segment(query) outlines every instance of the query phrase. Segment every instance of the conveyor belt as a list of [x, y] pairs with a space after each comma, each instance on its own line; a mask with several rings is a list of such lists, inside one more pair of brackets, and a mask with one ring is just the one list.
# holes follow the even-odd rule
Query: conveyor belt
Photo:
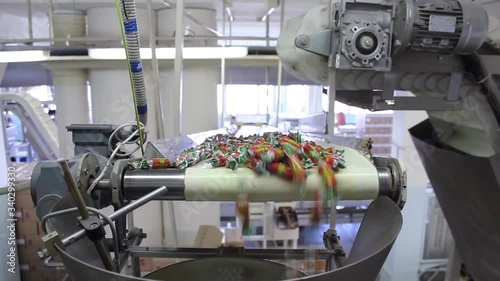
[[8, 106], [8, 109], [11, 110], [23, 120], [23, 124], [27, 127], [26, 136], [31, 144], [35, 147], [36, 152], [38, 153], [42, 160], [47, 160], [56, 159], [59, 152], [59, 148], [57, 128], [54, 122], [43, 109], [40, 104], [40, 101], [28, 94], [23, 92], [17, 93], [8, 93], [0, 93], [0, 100], [5, 101], [14, 101], [15, 103]]

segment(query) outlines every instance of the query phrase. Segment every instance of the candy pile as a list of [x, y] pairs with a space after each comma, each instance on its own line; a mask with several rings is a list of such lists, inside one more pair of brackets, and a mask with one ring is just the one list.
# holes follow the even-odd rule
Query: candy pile
[[344, 151], [331, 148], [324, 148], [311, 141], [302, 141], [301, 133], [291, 133], [287, 135], [275, 132], [265, 134], [261, 136], [257, 135], [245, 137], [237, 137], [226, 135], [217, 135], [207, 138], [202, 144], [184, 151], [176, 158], [174, 166], [182, 169], [193, 166], [202, 161], [206, 161], [214, 167], [225, 167], [235, 170], [244, 165], [259, 174], [273, 174], [294, 182], [303, 182], [306, 178], [306, 169], [316, 166], [327, 188], [332, 189], [336, 186], [335, 171], [339, 168], [345, 168]]
[[[338, 200], [337, 184], [334, 172], [341, 168], [345, 168], [344, 150], [336, 150], [332, 147], [324, 148], [312, 141], [303, 141], [300, 133], [283, 134], [274, 132], [261, 135], [255, 135], [244, 137], [237, 137], [219, 134], [208, 138], [200, 145], [183, 151], [172, 163], [167, 158], [155, 158], [129, 163], [135, 169], [152, 169], [175, 168], [184, 169], [205, 161], [215, 167], [226, 167], [235, 171], [241, 166], [247, 167], [261, 175], [276, 175], [290, 181], [301, 183], [301, 189], [305, 188], [304, 182], [307, 176], [306, 169], [316, 166], [325, 186], [324, 190], [317, 190], [315, 194], [315, 205], [312, 211], [312, 222], [318, 222], [321, 215], [321, 204], [324, 209], [327, 205], [327, 192], [333, 200]], [[236, 200], [238, 213], [244, 218], [243, 223], [245, 229], [249, 227], [248, 196], [243, 190]]]
[[169, 168], [172, 166], [170, 161], [166, 158], [152, 158], [148, 160], [136, 161], [129, 163], [130, 166], [135, 169], [162, 169]]

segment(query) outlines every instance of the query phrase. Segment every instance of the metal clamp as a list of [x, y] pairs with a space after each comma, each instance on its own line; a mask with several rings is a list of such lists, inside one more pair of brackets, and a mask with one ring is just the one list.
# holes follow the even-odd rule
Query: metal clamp
[[333, 28], [325, 30], [308, 34], [300, 35], [295, 39], [295, 46], [300, 49], [309, 52], [325, 57], [329, 57], [331, 53], [332, 44]]
[[324, 232], [323, 238], [324, 246], [328, 249], [330, 253], [327, 258], [326, 265], [326, 271], [330, 271], [333, 270], [333, 263], [334, 261], [338, 269], [339, 268], [345, 266], [347, 262], [346, 255], [345, 251], [340, 243], [340, 238], [337, 234], [337, 231], [334, 229], [329, 229]]
[[[61, 249], [65, 249], [61, 239], [59, 235], [56, 231], [54, 231], [42, 237], [42, 240], [45, 246], [47, 251], [50, 256], [54, 257], [58, 255], [58, 253], [54, 245], [58, 245]], [[43, 255], [39, 255], [41, 259], [45, 257], [45, 251], [42, 251]]]

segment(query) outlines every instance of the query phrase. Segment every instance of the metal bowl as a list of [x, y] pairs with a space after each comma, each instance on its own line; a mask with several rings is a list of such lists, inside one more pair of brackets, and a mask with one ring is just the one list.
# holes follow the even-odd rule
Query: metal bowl
[[180, 262], [157, 270], [143, 277], [155, 280], [179, 280], [202, 281], [211, 280], [226, 281], [232, 281], [236, 280], [245, 281], [265, 281], [284, 280], [298, 278], [306, 276], [306, 274], [293, 268], [277, 263], [269, 261], [250, 258], [234, 257], [216, 257], [212, 258], [205, 258]]

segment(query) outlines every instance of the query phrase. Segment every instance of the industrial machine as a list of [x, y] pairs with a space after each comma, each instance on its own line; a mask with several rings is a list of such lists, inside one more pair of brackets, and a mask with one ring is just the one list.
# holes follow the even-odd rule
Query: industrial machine
[[[467, 0], [438, 0], [358, 1], [342, 0], [316, 8], [301, 16], [290, 20], [280, 37], [277, 50], [286, 70], [300, 78], [330, 86], [330, 95], [336, 95], [336, 99], [352, 105], [375, 110], [427, 110], [430, 119], [412, 128], [411, 133], [464, 262], [477, 280], [498, 280], [500, 276], [500, 222], [497, 217], [500, 212], [499, 198], [500, 156], [500, 94], [494, 77], [499, 73], [497, 49], [486, 44], [488, 17], [483, 8]], [[346, 139], [325, 135], [308, 135], [304, 136], [327, 146], [341, 147], [346, 150], [347, 169], [337, 174], [339, 191], [343, 200], [372, 200], [350, 254], [346, 258], [333, 227], [324, 234], [325, 250], [318, 252], [318, 256], [328, 261], [324, 273], [314, 276], [265, 260], [287, 258], [302, 259], [307, 257], [306, 250], [257, 250], [227, 247], [216, 249], [176, 249], [140, 247], [140, 241], [146, 237], [139, 228], [126, 228], [126, 214], [151, 200], [219, 201], [235, 200], [240, 183], [246, 183], [250, 201], [287, 201], [310, 200], [321, 184], [316, 170], [310, 171], [303, 198], [295, 184], [273, 177], [261, 177], [244, 168], [235, 171], [207, 168], [203, 163], [186, 169], [140, 170], [129, 168], [130, 154], [110, 155], [122, 142], [137, 142], [138, 126], [126, 130], [108, 125], [93, 126], [70, 126], [75, 143], [75, 158], [68, 161], [41, 161], [34, 170], [31, 181], [32, 196], [37, 208], [37, 214], [48, 234], [44, 238], [47, 251], [39, 253], [43, 259], [59, 254], [73, 280], [146, 280], [119, 274], [127, 258], [132, 257], [134, 273], [138, 277], [138, 257], [167, 257], [202, 258], [166, 267], [145, 277], [158, 280], [182, 279], [191, 280], [278, 280], [296, 278], [300, 280], [375, 280], [402, 225], [400, 210], [405, 202], [406, 170], [398, 159], [376, 157], [370, 154], [370, 141]], [[219, 132], [207, 132], [194, 135], [150, 142], [145, 151], [145, 158], [158, 157], [173, 158], [186, 148], [193, 147], [206, 137]], [[105, 224], [112, 226], [113, 241], [104, 239]], [[101, 214], [98, 210], [111, 205], [116, 211], [108, 217]], [[393, 96], [396, 90], [411, 91], [414, 97]], [[145, 112], [141, 110], [141, 121], [145, 122]], [[114, 261], [110, 257], [110, 252], [114, 252]]]

